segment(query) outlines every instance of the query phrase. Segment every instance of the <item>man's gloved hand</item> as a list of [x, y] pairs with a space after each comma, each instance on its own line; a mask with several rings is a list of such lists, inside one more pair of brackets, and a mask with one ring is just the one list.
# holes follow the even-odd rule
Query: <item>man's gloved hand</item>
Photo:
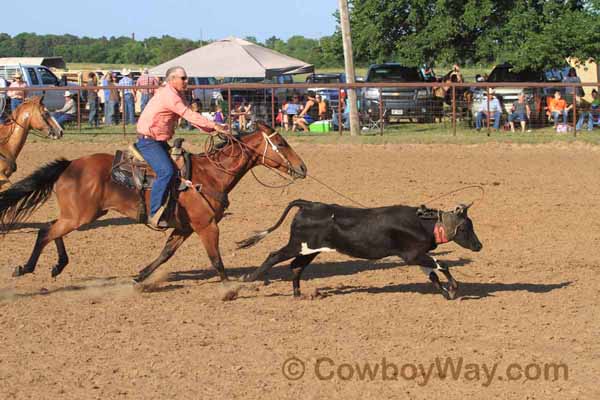
[[223, 138], [228, 135], [230, 134], [228, 127], [228, 125], [222, 124], [215, 124], [214, 131], [211, 136], [219, 136], [217, 137]]

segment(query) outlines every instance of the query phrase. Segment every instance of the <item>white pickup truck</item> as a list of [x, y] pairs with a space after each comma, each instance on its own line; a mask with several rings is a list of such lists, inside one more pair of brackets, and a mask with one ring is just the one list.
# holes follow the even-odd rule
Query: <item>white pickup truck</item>
[[64, 103], [64, 90], [42, 90], [42, 87], [63, 87], [68, 85], [59, 80], [49, 68], [41, 65], [32, 65], [16, 64], [14, 65], [0, 65], [0, 77], [4, 78], [10, 83], [18, 70], [22, 73], [24, 82], [31, 88], [40, 88], [40, 90], [27, 91], [27, 96], [44, 95], [44, 103], [49, 110], [53, 111], [63, 107]]

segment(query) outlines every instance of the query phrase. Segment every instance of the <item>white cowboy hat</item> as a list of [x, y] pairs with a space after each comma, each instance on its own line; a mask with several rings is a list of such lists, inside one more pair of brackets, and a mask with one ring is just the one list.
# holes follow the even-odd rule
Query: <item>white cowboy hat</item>
[[129, 75], [132, 72], [129, 69], [125, 68], [123, 68], [121, 72], [122, 75], [125, 76]]
[[69, 97], [73, 94], [71, 92], [67, 90], [66, 92], [65, 90], [64, 97]]
[[13, 76], [13, 78], [22, 78], [23, 75], [22, 74], [20, 71], [17, 71]]

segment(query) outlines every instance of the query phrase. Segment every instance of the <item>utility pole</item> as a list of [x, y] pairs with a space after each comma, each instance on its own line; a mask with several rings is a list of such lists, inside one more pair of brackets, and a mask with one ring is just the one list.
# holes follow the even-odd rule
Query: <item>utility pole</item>
[[[353, 61], [353, 55], [350, 24], [349, 19], [348, 0], [339, 0], [340, 18], [344, 53], [346, 79], [348, 83], [355, 83], [355, 73]], [[357, 100], [356, 91], [353, 89], [347, 89], [347, 101], [349, 101], [351, 136], [358, 136], [360, 131], [360, 126], [357, 105]]]

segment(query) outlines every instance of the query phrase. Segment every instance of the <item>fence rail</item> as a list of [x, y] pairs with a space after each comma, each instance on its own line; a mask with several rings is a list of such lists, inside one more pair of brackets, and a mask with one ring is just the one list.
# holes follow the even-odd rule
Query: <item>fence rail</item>
[[[356, 90], [359, 101], [360, 120], [363, 130], [382, 134], [388, 124], [407, 120], [419, 123], [441, 124], [450, 128], [455, 135], [458, 124], [468, 127], [480, 126], [484, 115], [486, 123], [484, 127], [490, 135], [493, 120], [496, 130], [511, 115], [511, 106], [519, 94], [523, 93], [531, 110], [527, 123], [531, 126], [547, 126], [552, 117], [549, 112], [549, 100], [556, 91], [560, 92], [570, 106], [567, 117], [576, 135], [584, 117], [588, 118], [589, 126], [599, 125], [600, 109], [591, 107], [591, 90], [600, 88], [600, 82], [569, 83], [557, 82], [497, 82], [459, 83], [423, 82], [413, 83], [379, 82], [370, 83], [316, 84], [312, 83], [278, 84], [243, 83], [212, 85], [189, 85], [185, 93], [186, 100], [199, 104], [199, 111], [206, 113], [221, 107], [230, 125], [235, 127], [241, 123], [260, 119], [283, 129], [296, 129], [293, 116], [299, 113], [298, 107], [283, 106], [287, 104], [296, 104], [296, 96], [301, 101], [310, 89], [325, 99], [329, 107], [318, 116], [328, 121], [340, 134], [347, 125], [347, 118], [342, 105], [346, 90]], [[5, 97], [8, 91], [25, 91], [25, 96], [46, 95], [46, 103], [52, 111], [62, 105], [62, 94], [67, 90], [77, 95], [77, 129], [81, 131], [82, 119], [88, 111], [87, 94], [91, 91], [98, 91], [101, 102], [106, 104], [105, 93], [116, 90], [121, 100], [115, 112], [121, 121], [125, 135], [127, 122], [123, 112], [124, 91], [134, 91], [135, 98], [134, 115], [138, 117], [140, 110], [140, 95], [143, 91], [159, 89], [159, 86], [42, 86], [19, 88], [0, 88], [0, 97]], [[484, 100], [491, 94], [499, 100], [501, 110], [489, 110], [490, 103]], [[245, 103], [251, 105], [247, 118], [240, 106]], [[582, 104], [574, 94], [585, 100]], [[99, 112], [108, 108], [98, 106]], [[247, 126], [237, 126], [239, 130]]]

